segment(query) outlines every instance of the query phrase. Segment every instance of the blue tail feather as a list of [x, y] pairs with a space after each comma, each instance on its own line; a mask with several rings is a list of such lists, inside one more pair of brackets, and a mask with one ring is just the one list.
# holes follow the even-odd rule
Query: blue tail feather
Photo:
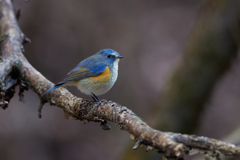
[[64, 83], [65, 82], [61, 82], [57, 84], [56, 85], [49, 89], [44, 93], [43, 92], [42, 96], [49, 92], [50, 91], [55, 89], [63, 85]]

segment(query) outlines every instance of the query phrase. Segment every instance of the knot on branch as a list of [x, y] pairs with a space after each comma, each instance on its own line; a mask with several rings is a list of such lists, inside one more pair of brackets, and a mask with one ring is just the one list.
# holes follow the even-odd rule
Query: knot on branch
[[23, 94], [24, 90], [28, 90], [29, 89], [29, 85], [25, 82], [24, 82], [20, 79], [21, 69], [22, 64], [20, 60], [16, 60], [12, 63], [8, 61], [6, 61], [2, 60], [6, 63], [0, 64], [0, 69], [2, 69], [7, 72], [5, 72], [1, 74], [0, 85], [0, 107], [4, 109], [6, 109], [11, 99], [14, 95], [16, 86], [19, 85], [19, 100], [23, 102], [24, 102], [24, 96]]

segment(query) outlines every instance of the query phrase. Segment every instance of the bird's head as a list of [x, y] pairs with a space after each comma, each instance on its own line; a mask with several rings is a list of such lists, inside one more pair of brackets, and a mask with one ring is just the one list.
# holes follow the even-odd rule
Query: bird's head
[[99, 55], [99, 59], [100, 57], [102, 61], [103, 60], [106, 64], [116, 66], [114, 65], [118, 65], [119, 60], [122, 58], [124, 57], [122, 56], [120, 56], [119, 53], [111, 49], [104, 49], [102, 50], [97, 53]]

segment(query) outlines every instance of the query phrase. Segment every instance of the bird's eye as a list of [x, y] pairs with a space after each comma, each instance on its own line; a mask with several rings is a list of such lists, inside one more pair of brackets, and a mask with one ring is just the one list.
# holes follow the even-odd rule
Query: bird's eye
[[107, 58], [111, 58], [111, 55], [109, 54], [108, 53]]

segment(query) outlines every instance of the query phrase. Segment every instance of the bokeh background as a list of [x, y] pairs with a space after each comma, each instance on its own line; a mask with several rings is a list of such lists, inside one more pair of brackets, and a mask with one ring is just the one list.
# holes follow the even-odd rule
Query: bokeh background
[[[86, 1], [82, 0], [31, 0], [26, 2], [22, 0], [14, 0], [15, 9], [21, 9], [21, 16], [19, 22], [20, 27], [27, 37], [31, 39], [31, 44], [25, 45], [25, 55], [29, 62], [48, 79], [54, 83], [61, 81], [70, 70], [77, 65], [80, 61], [104, 48], [111, 48], [117, 51], [124, 57], [119, 63], [119, 77], [113, 88], [106, 94], [99, 97], [109, 100], [113, 100], [131, 109], [139, 116], [148, 122], [148, 124], [160, 130], [165, 130], [156, 126], [155, 118], [151, 115], [162, 94], [170, 78], [178, 68], [183, 59], [185, 48], [189, 43], [193, 29], [198, 20], [204, 2], [197, 0], [130, 0], [123, 0], [119, 1], [107, 0], [98, 1], [90, 0]], [[88, 160], [94, 159], [99, 160], [127, 159], [128, 155], [132, 153], [130, 147], [134, 145], [127, 132], [121, 130], [111, 122], [111, 131], [103, 131], [98, 123], [89, 123], [85, 125], [78, 121], [65, 119], [62, 109], [46, 104], [43, 108], [43, 117], [39, 120], [37, 110], [40, 102], [38, 96], [30, 90], [25, 93], [25, 103], [20, 102], [17, 93], [11, 101], [9, 107], [5, 110], [0, 110], [0, 159], [9, 160], [64, 160], [68, 159], [75, 160], [81, 159]], [[199, 113], [199, 121], [194, 126], [185, 126], [191, 128], [188, 133], [219, 139], [223, 139], [239, 126], [240, 100], [240, 69], [239, 56], [236, 54], [229, 68], [219, 77], [207, 99], [203, 104], [204, 108]], [[161, 155], [155, 154], [157, 150], [145, 153], [143, 147], [132, 154], [136, 156], [143, 152], [145, 156], [141, 159], [159, 159]], [[84, 95], [75, 88], [68, 88], [75, 96], [91, 99]]]

